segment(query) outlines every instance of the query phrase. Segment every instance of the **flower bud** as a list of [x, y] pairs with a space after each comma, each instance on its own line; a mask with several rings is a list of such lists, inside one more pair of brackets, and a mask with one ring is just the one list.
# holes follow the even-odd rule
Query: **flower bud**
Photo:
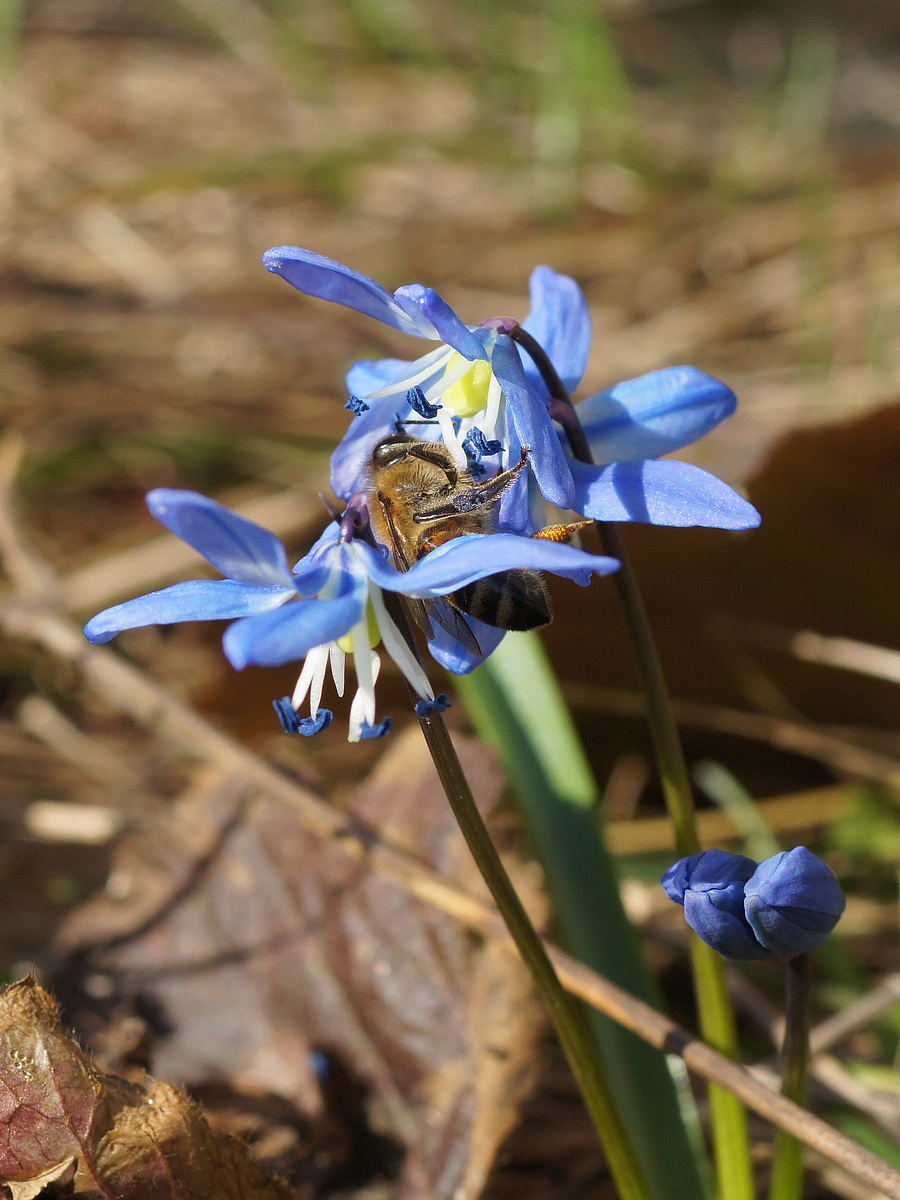
[[789, 957], [815, 949], [822, 944], [839, 920], [846, 903], [839, 881], [829, 866], [805, 847], [800, 846], [788, 852], [781, 852], [761, 864], [745, 885], [744, 913], [757, 939], [772, 956]]
[[744, 886], [757, 870], [753, 859], [716, 849], [711, 849], [679, 860], [663, 875], [662, 884], [669, 898], [683, 905], [687, 922], [704, 941], [726, 957], [737, 959], [755, 959], [767, 957], [770, 952], [758, 941], [744, 914]]
[[815, 949], [824, 942], [842, 914], [846, 902], [836, 876], [824, 861], [803, 846], [777, 854], [757, 866], [752, 859], [715, 849], [680, 859], [663, 875], [662, 884], [669, 898], [683, 906], [688, 924], [709, 945], [728, 958], [750, 960], [773, 956], [787, 958]]

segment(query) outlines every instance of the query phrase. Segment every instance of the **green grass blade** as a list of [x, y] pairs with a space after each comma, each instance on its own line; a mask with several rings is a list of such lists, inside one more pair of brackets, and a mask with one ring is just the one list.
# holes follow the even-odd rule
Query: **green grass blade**
[[[480, 736], [499, 750], [537, 852], [543, 864], [564, 938], [578, 959], [651, 1004], [656, 1000], [636, 937], [621, 906], [615, 870], [597, 823], [598, 788], [541, 643], [535, 634], [508, 634], [489, 660], [473, 674], [457, 680], [457, 688]], [[701, 1198], [706, 1193], [681, 1113], [674, 1083], [663, 1055], [593, 1009], [589, 1013], [591, 1032], [608, 1071], [609, 1081], [657, 1200]]]

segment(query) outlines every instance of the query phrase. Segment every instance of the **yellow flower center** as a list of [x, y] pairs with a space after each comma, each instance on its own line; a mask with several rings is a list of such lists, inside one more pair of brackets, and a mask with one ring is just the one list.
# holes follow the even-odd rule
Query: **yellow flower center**
[[[486, 408], [492, 373], [491, 364], [485, 360], [476, 360], [468, 371], [441, 394], [440, 401], [451, 414], [462, 418], [475, 416]], [[457, 369], [462, 356], [455, 352], [448, 362], [445, 374]]]
[[[366, 611], [366, 621], [369, 646], [373, 650], [380, 642], [380, 632], [376, 616], [372, 607], [371, 602], [367, 602]], [[352, 630], [335, 641], [338, 647], [347, 654], [352, 654], [354, 649], [354, 634]]]

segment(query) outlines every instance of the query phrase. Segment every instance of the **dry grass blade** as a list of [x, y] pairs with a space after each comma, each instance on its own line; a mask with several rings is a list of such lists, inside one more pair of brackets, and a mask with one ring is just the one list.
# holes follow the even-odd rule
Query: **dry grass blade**
[[878, 1016], [891, 1006], [900, 1002], [900, 973], [891, 975], [873, 990], [842, 1011], [837, 1013], [815, 1026], [811, 1032], [811, 1049], [814, 1054], [826, 1051]]
[[[851, 808], [854, 800], [852, 787], [836, 785], [757, 802], [756, 807], [762, 820], [773, 833], [807, 830], [837, 820]], [[663, 816], [609, 822], [604, 829], [610, 850], [619, 855], [634, 855], [675, 849], [674, 834], [670, 818]], [[724, 841], [740, 838], [744, 835], [728, 812], [709, 810], [698, 814], [698, 834], [703, 848], [718, 846]]]
[[[900, 793], [900, 763], [886, 755], [868, 750], [844, 739], [823, 732], [812, 727], [774, 717], [696, 702], [674, 701], [676, 719], [682, 724], [764, 742], [776, 747], [812, 758], [848, 775], [885, 784]], [[564, 687], [565, 696], [576, 707], [637, 717], [645, 714], [644, 698], [637, 692], [617, 688], [571, 683]]]

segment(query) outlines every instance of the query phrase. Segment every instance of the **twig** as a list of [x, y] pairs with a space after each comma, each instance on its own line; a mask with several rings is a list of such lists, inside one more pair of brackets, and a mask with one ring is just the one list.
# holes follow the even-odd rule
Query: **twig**
[[[844, 783], [766, 799], [755, 804], [759, 815], [773, 833], [785, 833], [811, 829], [833, 822], [846, 814], [853, 802], [853, 790]], [[604, 831], [609, 848], [617, 855], [634, 855], [675, 849], [673, 825], [667, 815], [607, 822]], [[718, 846], [724, 841], [739, 839], [742, 835], [729, 813], [716, 810], [705, 810], [697, 814], [697, 827], [702, 849]]]
[[719, 623], [722, 634], [759, 648], [792, 655], [805, 661], [850, 671], [900, 684], [900, 651], [849, 638], [826, 636], [810, 630], [793, 630], [765, 622], [746, 620], [730, 620]]
[[865, 1024], [877, 1017], [894, 1003], [900, 1002], [900, 972], [889, 976], [876, 988], [840, 1012], [822, 1021], [813, 1028], [810, 1041], [812, 1054], [821, 1053], [831, 1048]]
[[0, 556], [7, 575], [19, 596], [51, 604], [55, 600], [57, 585], [56, 576], [45, 562], [29, 550], [19, 535], [13, 512], [12, 485], [21, 465], [25, 446], [19, 436], [9, 433], [0, 442]]
[[[840, 1061], [818, 1047], [815, 1030], [810, 1039], [810, 1073], [817, 1083], [830, 1095], [861, 1111], [882, 1127], [889, 1136], [896, 1138], [899, 1132], [900, 1100], [893, 1096], [875, 1094], [853, 1077]], [[736, 967], [728, 971], [729, 990], [739, 1010], [769, 1037], [775, 1047], [781, 1046], [785, 1035], [785, 1017], [783, 1012], [771, 1002], [767, 994], [749, 980]], [[900, 987], [893, 991], [883, 985], [877, 990], [879, 1002], [872, 1007], [861, 1008], [868, 996], [846, 1011], [852, 1014], [850, 1021], [836, 1031], [841, 1036], [845, 1036], [900, 996]], [[752, 1070], [758, 1080], [776, 1089], [780, 1083], [775, 1057], [753, 1065]], [[830, 1024], [837, 1018], [831, 1018], [818, 1027], [828, 1035]]]
[[124, 788], [135, 788], [137, 784], [132, 772], [123, 764], [122, 757], [80, 730], [44, 697], [34, 694], [26, 698], [20, 705], [16, 714], [19, 722], [24, 729], [51, 749], [61, 758], [118, 792]]
[[[696, 702], [675, 700], [673, 707], [679, 723], [759, 741], [820, 761], [842, 773], [885, 784], [900, 791], [900, 764], [896, 759], [866, 749], [813, 728], [779, 718]], [[582, 708], [638, 717], [646, 714], [642, 694], [631, 690], [576, 683], [564, 684], [564, 692], [571, 703]]]
[[[214, 727], [111, 650], [90, 646], [76, 626], [55, 614], [13, 601], [0, 608], [0, 626], [7, 634], [36, 642], [76, 666], [84, 678], [107, 702], [153, 732], [180, 747], [187, 756], [233, 771], [290, 807], [309, 831], [335, 843], [421, 900], [450, 915], [477, 932], [514, 946], [493, 906], [461, 890], [448, 879], [346, 819], [344, 815]], [[659, 1049], [679, 1055], [693, 1072], [732, 1091], [759, 1115], [791, 1133], [849, 1173], [894, 1200], [900, 1200], [900, 1172], [823, 1121], [760, 1084], [746, 1068], [732, 1062], [670, 1020], [548, 943], [546, 949], [566, 988]]]

